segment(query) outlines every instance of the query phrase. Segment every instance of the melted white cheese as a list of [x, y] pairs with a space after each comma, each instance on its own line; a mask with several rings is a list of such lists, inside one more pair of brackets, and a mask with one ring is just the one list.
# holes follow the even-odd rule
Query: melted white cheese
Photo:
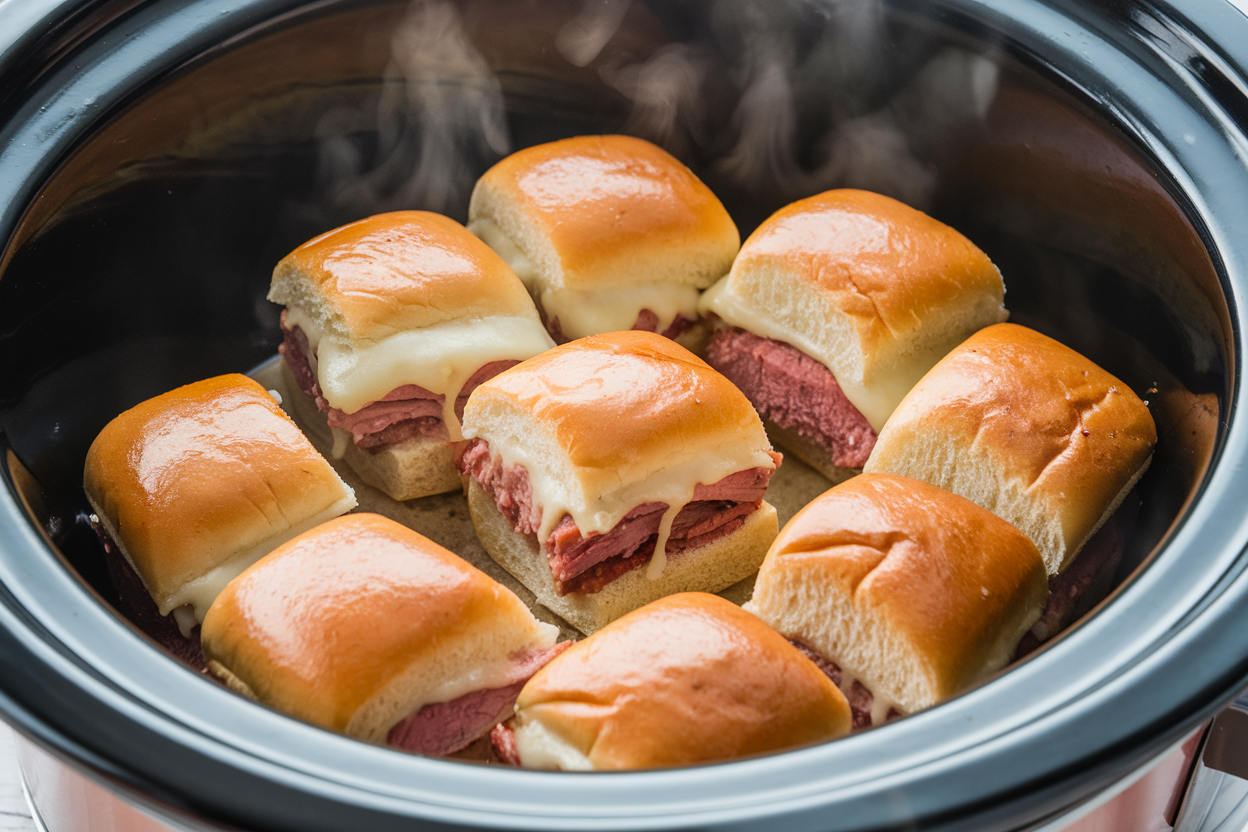
[[330, 406], [351, 414], [380, 399], [398, 387], [413, 384], [444, 396], [443, 417], [453, 440], [461, 439], [459, 421], [454, 411], [456, 397], [469, 378], [484, 365], [499, 360], [525, 360], [555, 346], [536, 317], [505, 316], [449, 321], [416, 330], [397, 333], [369, 346], [355, 347], [331, 333], [325, 333], [304, 315], [288, 314], [288, 325], [298, 325], [308, 337], [310, 349], [317, 354], [317, 375], [322, 394]]
[[545, 770], [586, 771], [594, 770], [594, 765], [590, 759], [540, 722], [535, 720], [518, 720], [513, 729], [516, 743], [517, 754], [524, 768]]
[[608, 287], [603, 287], [587, 291], [568, 289], [549, 290], [541, 293], [540, 300], [548, 319], [558, 319], [563, 334], [570, 340], [600, 333], [631, 330], [642, 310], [648, 309], [657, 315], [658, 320], [655, 331], [661, 333], [669, 327], [680, 313], [691, 320], [697, 318], [699, 291], [691, 286], [655, 283]]
[[757, 335], [789, 344], [825, 366], [832, 372], [845, 396], [866, 419], [877, 433], [908, 392], [945, 353], [939, 347], [928, 354], [916, 356], [894, 372], [886, 373], [867, 384], [860, 378], [855, 378], [835, 355], [826, 354], [823, 347], [805, 334], [773, 318], [767, 310], [758, 308], [732, 291], [728, 277], [722, 279], [703, 294], [699, 306], [702, 315], [713, 312], [728, 323]]
[[758, 467], [774, 468], [774, 462], [766, 450], [750, 451], [748, 443], [730, 443], [741, 447], [722, 446], [711, 453], [698, 453], [688, 458], [668, 460], [668, 465], [639, 480], [604, 493], [584, 495], [576, 484], [554, 474], [544, 460], [545, 450], [524, 443], [513, 437], [485, 437], [490, 444], [491, 456], [501, 459], [502, 466], [521, 465], [528, 473], [534, 504], [541, 507], [542, 517], [538, 538], [544, 552], [549, 536], [565, 514], [570, 515], [583, 536], [611, 531], [635, 506], [650, 502], [662, 502], [668, 505], [661, 522], [654, 555], [646, 570], [646, 577], [652, 580], [661, 577], [666, 567], [666, 544], [674, 518], [691, 501], [697, 484], [712, 485], [732, 473]]

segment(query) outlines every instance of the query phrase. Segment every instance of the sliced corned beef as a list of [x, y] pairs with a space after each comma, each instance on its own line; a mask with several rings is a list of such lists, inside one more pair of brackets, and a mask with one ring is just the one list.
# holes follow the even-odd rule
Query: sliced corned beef
[[[547, 539], [545, 547], [558, 594], [597, 592], [621, 575], [648, 562], [653, 552], [667, 503], [656, 502], [637, 505], [610, 531], [583, 536], [570, 515], [565, 514]], [[746, 516], [759, 507], [775, 469], [761, 467], [736, 472], [710, 485], [696, 484], [692, 501], [684, 506], [674, 519], [665, 550], [668, 559], [707, 544], [740, 528]], [[542, 509], [534, 505], [527, 471], [520, 465], [504, 466], [499, 458], [492, 458], [486, 441], [474, 438], [458, 450], [455, 463], [460, 472], [475, 479], [490, 495], [516, 532], [533, 536], [541, 525]], [[777, 466], [783, 457], [773, 452]]]
[[[374, 451], [414, 438], [436, 441], [449, 441], [450, 435], [443, 418], [445, 397], [414, 384], [402, 385], [351, 414], [332, 407], [324, 398], [314, 371], [306, 334], [298, 327], [288, 327], [284, 310], [282, 316], [283, 343], [278, 348], [303, 392], [314, 400], [321, 411], [325, 412], [329, 426], [351, 432], [354, 444], [359, 448]], [[460, 419], [468, 397], [480, 384], [519, 362], [511, 359], [489, 363], [478, 369], [462, 387], [456, 399], [455, 411]]]
[[[854, 730], [873, 726], [872, 712], [874, 703], [874, 697], [871, 691], [856, 679], [851, 688], [850, 694], [847, 698], [852, 713], [852, 726]], [[817, 666], [839, 689], [842, 685], [842, 670], [836, 663], [824, 657], [801, 642], [790, 639], [791, 643]], [[885, 718], [885, 723], [902, 716], [895, 708], [890, 708]]]
[[739, 328], [727, 328], [716, 333], [707, 346], [707, 362], [731, 381], [749, 398], [761, 415], [780, 427], [794, 432], [828, 451], [834, 465], [846, 468], [862, 468], [878, 438], [867, 420], [847, 399], [832, 373], [825, 366], [789, 344], [755, 335]]
[[430, 704], [395, 725], [387, 735], [387, 745], [428, 756], [445, 756], [460, 750], [487, 733], [494, 726], [511, 715], [516, 698], [526, 682], [544, 665], [572, 644], [569, 640], [550, 648], [526, 651], [514, 657], [507, 684], [500, 687], [474, 691], [447, 702]]
[[105, 553], [105, 563], [112, 583], [118, 594], [120, 611], [137, 627], [178, 659], [200, 672], [206, 672], [207, 665], [200, 645], [198, 625], [193, 629], [189, 638], [183, 635], [173, 616], [162, 616], [155, 602], [139, 577], [102, 524], [93, 521], [91, 525]]

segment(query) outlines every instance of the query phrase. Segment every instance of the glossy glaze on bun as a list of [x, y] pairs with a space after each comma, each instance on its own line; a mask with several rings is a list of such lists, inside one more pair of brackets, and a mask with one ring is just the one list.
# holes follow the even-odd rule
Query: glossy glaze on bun
[[461, 318], [500, 316], [536, 316], [530, 297], [512, 271], [493, 251], [451, 218], [425, 211], [403, 211], [374, 215], [323, 234], [296, 248], [276, 265], [268, 300], [285, 306], [303, 309], [320, 323], [323, 329], [350, 342], [376, 342], [394, 334]]
[[896, 200], [866, 191], [841, 188], [800, 200], [776, 212], [747, 239], [728, 276], [703, 296], [701, 309], [754, 334], [788, 343], [830, 369], [845, 394], [877, 432], [911, 386], [947, 352], [979, 328], [1005, 320], [1004, 287], [1000, 273], [983, 252], [956, 230]]
[[782, 750], [839, 737], [849, 731], [850, 717], [846, 698], [812, 662], [760, 620], [720, 597], [688, 592], [658, 600], [618, 620], [574, 646], [537, 673], [521, 691], [513, 724], [521, 763], [526, 767], [613, 770], [654, 768], [705, 763]]
[[520, 150], [499, 162], [482, 176], [474, 189], [469, 210], [469, 228], [499, 250], [521, 276], [549, 318], [560, 319], [560, 329], [570, 338], [632, 327], [642, 309], [655, 311], [661, 333], [679, 312], [691, 319], [696, 317], [697, 294], [727, 272], [740, 244], [737, 228], [717, 197], [683, 164], [656, 145], [627, 135], [576, 136]]
[[203, 624], [202, 643], [210, 670], [234, 689], [284, 713], [369, 742], [382, 743], [393, 725], [429, 704], [448, 701], [478, 689], [496, 687], [508, 681], [515, 656], [533, 648], [550, 648], [557, 636], [556, 627], [538, 622], [525, 605], [511, 592], [462, 559], [415, 532], [376, 514], [355, 514], [332, 521], [287, 543], [234, 580], [213, 606]]
[[881, 434], [865, 469], [870, 472], [893, 473], [920, 479], [967, 497], [1018, 527], [1038, 546], [1050, 574], [1061, 572], [1147, 470], [1158, 434], [1146, 404], [1124, 383], [1072, 349], [1031, 329], [1004, 323], [978, 332], [941, 361], [906, 397]]
[[354, 495], [263, 387], [245, 376], [232, 374], [193, 383], [145, 401], [113, 419], [96, 438], [86, 456], [84, 487], [95, 513], [154, 598], [162, 615], [188, 602], [201, 620], [220, 586], [272, 548], [320, 522], [349, 510], [356, 505]]
[[828, 490], [793, 517], [770, 548], [747, 608], [787, 638], [801, 643], [841, 668], [843, 691], [858, 681], [877, 699], [877, 725], [892, 708], [905, 715], [944, 700], [1009, 662], [1022, 636], [1038, 618], [1048, 594], [1046, 570], [1037, 548], [1018, 529], [968, 500], [920, 481], [891, 475], [863, 474]]

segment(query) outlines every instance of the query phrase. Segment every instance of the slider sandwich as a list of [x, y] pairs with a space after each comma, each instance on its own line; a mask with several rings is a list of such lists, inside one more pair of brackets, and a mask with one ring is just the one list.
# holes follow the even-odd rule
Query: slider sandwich
[[849, 699], [856, 729], [933, 706], [1007, 664], [1024, 634], [1038, 620], [1048, 592], [1045, 567], [1036, 546], [1016, 528], [966, 499], [919, 481], [896, 476], [864, 474], [832, 488], [800, 511], [779, 534], [760, 571], [752, 599], [745, 607], [802, 649], [823, 667]]
[[781, 457], [772, 451], [759, 418], [741, 392], [679, 344], [649, 332], [621, 332], [577, 340], [520, 364], [476, 388], [463, 414], [466, 441], [457, 454], [477, 535], [490, 556], [536, 594], [538, 601], [587, 634], [636, 607], [669, 594], [688, 590], [719, 591], [755, 572], [777, 530], [776, 511], [762, 498]]
[[124, 612], [152, 637], [184, 660], [203, 665], [194, 631], [226, 584], [274, 547], [356, 506], [355, 495], [261, 385], [236, 373], [193, 383], [144, 402], [114, 418], [95, 439], [86, 455], [84, 486]]
[[841, 737], [850, 729], [850, 713], [845, 697], [817, 667], [782, 637], [751, 615], [718, 596], [688, 592], [661, 599], [632, 612], [567, 650], [537, 673], [521, 690], [514, 719], [497, 727], [490, 737], [503, 760], [528, 768], [572, 770], [627, 770], [699, 764], [782, 750]]
[[861, 470], [885, 421], [907, 392], [943, 355], [978, 329], [1007, 319], [1001, 275], [985, 254], [957, 231], [895, 200], [861, 190], [834, 190], [790, 204], [762, 223], [744, 244], [728, 275], [703, 295], [701, 314], [714, 317], [716, 331], [706, 350], [707, 361], [742, 389], [762, 416], [774, 441], [837, 483]]
[[539, 622], [514, 594], [455, 555], [413, 531], [378, 515], [358, 514], [337, 519], [288, 542], [234, 580], [216, 600], [203, 624], [202, 640], [209, 671], [239, 693], [293, 717], [354, 738], [432, 756], [445, 756], [465, 747], [510, 713], [523, 682], [568, 644], [556, 645], [557, 627]]
[[939, 362], [906, 397], [883, 430], [864, 470], [918, 478], [966, 497], [1015, 525], [1036, 544], [1053, 579], [1053, 603], [1063, 602], [1063, 609], [1046, 609], [1038, 639], [1044, 641], [1099, 598], [1078, 598], [1061, 585], [1068, 572], [1082, 584], [1106, 587], [1121, 555], [1121, 547], [1088, 545], [1084, 556], [1076, 558], [1128, 494], [1149, 466], [1158, 434], [1147, 406], [1126, 384], [1073, 350], [1033, 330], [1013, 324], [1000, 324], [977, 333]]
[[576, 137], [527, 148], [503, 159], [480, 178], [471, 197], [468, 228], [497, 250], [529, 287], [552, 336], [558, 343], [598, 333], [636, 329], [660, 333], [696, 350], [705, 340], [706, 328], [699, 323], [698, 294], [726, 274], [740, 245], [739, 231], [716, 196], [684, 165], [654, 144], [626, 135]]
[[503, 369], [553, 346], [523, 285], [497, 255], [455, 221], [429, 212], [407, 211], [379, 215], [344, 226], [307, 242], [282, 260], [274, 271], [269, 299], [286, 307], [282, 315], [283, 342], [280, 348], [289, 389], [303, 391], [290, 403], [302, 424], [328, 423], [334, 438], [333, 457], [344, 458], [362, 479], [400, 501], [456, 489], [460, 483], [452, 462], [452, 442], [460, 439], [459, 416], [469, 393], [480, 383]]

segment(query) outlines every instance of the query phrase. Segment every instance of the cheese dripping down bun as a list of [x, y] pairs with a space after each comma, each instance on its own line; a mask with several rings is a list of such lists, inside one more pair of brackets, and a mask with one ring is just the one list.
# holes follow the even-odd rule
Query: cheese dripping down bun
[[1038, 618], [1048, 596], [1047, 575], [1040, 554], [1028, 538], [1010, 524], [963, 498], [915, 479], [865, 473], [827, 491], [792, 518], [774, 542], [759, 573], [753, 596], [746, 607], [785, 637], [799, 642], [840, 668], [842, 690], [849, 692], [857, 681], [873, 694], [872, 723], [881, 725], [891, 709], [905, 715], [942, 701], [1007, 664], [1024, 634]]
[[261, 385], [243, 375], [232, 374], [193, 383], [148, 400], [119, 415], [100, 432], [87, 453], [84, 476], [85, 492], [100, 522], [148, 589], [162, 616], [188, 605], [200, 622], [216, 596], [229, 581], [277, 545], [356, 506], [354, 494]]
[[358, 514], [337, 519], [288, 542], [233, 581], [209, 611], [202, 628], [202, 643], [210, 671], [237, 691], [289, 715], [368, 742], [383, 743], [393, 726], [428, 705], [450, 701], [479, 690], [512, 685], [517, 661], [527, 653], [553, 646], [558, 628], [538, 621], [516, 595], [455, 555], [408, 528], [378, 515]]
[[[521, 502], [533, 508], [533, 534], [522, 534], [495, 508], [499, 494], [486, 494], [476, 479], [467, 481], [470, 509], [478, 536], [491, 556], [532, 590], [544, 604], [586, 633], [653, 599], [684, 590], [718, 591], [754, 573], [777, 529], [775, 509], [755, 495], [740, 528], [667, 558], [667, 544], [674, 522], [702, 486], [711, 486], [738, 472], [757, 471], [765, 482], [778, 465], [756, 411], [734, 386], [682, 346], [653, 333], [634, 331], [588, 337], [556, 348], [504, 372], [476, 388], [464, 411], [464, 436], [487, 442], [490, 456], [500, 470], [523, 469], [526, 486]], [[609, 533], [635, 509], [646, 504], [664, 505], [647, 567], [616, 578], [599, 590], [561, 594], [553, 581], [548, 542], [557, 525], [569, 517], [582, 537]]]
[[471, 197], [468, 227], [499, 252], [531, 290], [546, 315], [568, 339], [633, 328], [642, 310], [650, 310], [658, 318], [654, 331], [663, 332], [680, 316], [693, 322], [697, 317], [698, 294], [727, 272], [740, 245], [738, 230], [719, 200], [686, 166], [657, 146], [640, 139], [619, 135], [574, 137], [521, 150], [500, 161], [480, 178]]
[[1124, 383], [1077, 352], [1033, 330], [1013, 324], [1000, 324], [978, 332], [943, 359], [907, 396], [883, 430], [864, 469], [869, 472], [892, 473], [920, 479], [963, 496], [1009, 521], [1029, 536], [1041, 552], [1050, 575], [1064, 571], [1091, 535], [1101, 526], [1147, 469], [1158, 434], [1147, 405]]
[[699, 310], [760, 336], [790, 344], [829, 369], [847, 398], [877, 433], [906, 393], [940, 358], [977, 329], [1006, 320], [1003, 278], [985, 254], [956, 230], [891, 198], [863, 190], [832, 190], [785, 206], [758, 227], [741, 248], [729, 274], [702, 296]]
[[685, 593], [658, 600], [631, 613], [575, 645], [538, 672], [521, 691], [512, 725], [519, 759], [524, 767], [572, 770], [622, 770], [691, 765], [789, 749], [842, 736], [850, 729], [850, 713], [845, 697], [811, 661], [761, 621], [720, 597], [701, 593]]

